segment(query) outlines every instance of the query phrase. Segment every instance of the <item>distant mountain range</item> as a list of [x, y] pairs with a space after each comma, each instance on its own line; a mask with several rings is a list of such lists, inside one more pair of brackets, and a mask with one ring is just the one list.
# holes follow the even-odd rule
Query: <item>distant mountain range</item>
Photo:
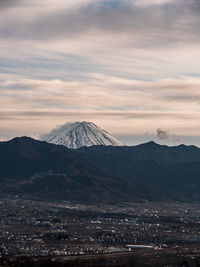
[[83, 147], [75, 150], [71, 150], [66, 147], [32, 139], [27, 137], [23, 137], [0, 143], [0, 193], [19, 194], [30, 197], [34, 197], [45, 198], [53, 200], [58, 199], [82, 202], [99, 203], [143, 202], [148, 201], [193, 201], [200, 200], [200, 148], [182, 145], [174, 147], [162, 146], [152, 142], [136, 146], [129, 147], [125, 146], [99, 146]]
[[153, 142], [146, 143], [137, 146], [111, 147], [95, 146], [88, 148], [81, 148], [77, 151], [85, 157], [88, 160], [115, 174], [122, 175], [141, 183], [157, 188], [164, 195], [171, 195], [172, 199], [193, 200], [200, 199], [200, 148], [193, 146], [188, 146], [182, 145], [171, 147], [159, 145]]
[[57, 199], [87, 202], [101, 202], [110, 203], [124, 201], [141, 201], [157, 199], [157, 193], [150, 189], [146, 186], [123, 176], [114, 174], [86, 160], [81, 154], [68, 149], [66, 147], [35, 140], [27, 137], [17, 138], [7, 142], [0, 142], [0, 193], [21, 194], [27, 196], [45, 198], [53, 200]]
[[40, 136], [40, 140], [59, 145], [67, 146], [65, 147], [76, 149], [85, 146], [101, 145], [108, 146], [110, 145], [115, 146], [121, 146], [125, 145], [123, 143], [112, 136], [106, 131], [102, 129], [93, 123], [84, 121], [82, 122], [68, 123], [57, 128], [52, 130], [50, 133]]

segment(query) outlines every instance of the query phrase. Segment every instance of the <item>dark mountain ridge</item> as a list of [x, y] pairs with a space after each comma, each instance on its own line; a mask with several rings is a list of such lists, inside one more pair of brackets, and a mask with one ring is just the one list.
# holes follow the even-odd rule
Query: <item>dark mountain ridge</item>
[[7, 193], [22, 194], [46, 198], [90, 202], [108, 202], [131, 201], [141, 201], [152, 200], [158, 198], [159, 193], [149, 190], [146, 186], [124, 176], [117, 175], [103, 168], [91, 163], [81, 155], [63, 146], [51, 144], [43, 141], [39, 141], [26, 137], [21, 137], [5, 142], [0, 142], [0, 176], [1, 192]]
[[83, 155], [88, 160], [114, 173], [127, 176], [147, 185], [152, 185], [158, 188], [163, 194], [170, 193], [175, 194], [179, 197], [186, 197], [190, 199], [194, 198], [195, 199], [200, 198], [200, 147], [182, 145], [171, 147], [159, 145], [153, 142], [152, 142], [130, 147], [126, 146], [122, 147], [109, 147], [97, 146], [80, 148], [78, 152]]
[[94, 155], [97, 157], [103, 154], [105, 156], [109, 158], [111, 156], [113, 157], [128, 156], [128, 158], [131, 158], [138, 162], [149, 161], [149, 160], [161, 164], [161, 163], [166, 164], [185, 163], [192, 162], [196, 162], [200, 161], [200, 148], [193, 146], [187, 146], [182, 144], [178, 146], [172, 146], [172, 147], [164, 145], [160, 145], [152, 141], [147, 143], [146, 143], [135, 146], [123, 146], [119, 147], [111, 146], [101, 146], [83, 147], [78, 150], [81, 153], [88, 155]]
[[84, 147], [77, 150], [71, 150], [64, 146], [56, 145], [26, 137], [21, 137], [5, 142], [0, 142], [0, 193], [19, 194], [27, 196], [51, 199], [52, 200], [58, 199], [82, 202], [98, 203], [102, 202], [107, 203], [134, 202], [157, 201], [189, 201], [200, 200], [200, 148], [193, 146], [188, 146], [182, 145], [174, 147], [162, 146], [153, 142], [130, 147], [126, 146], [117, 147], [111, 146], [100, 146]]

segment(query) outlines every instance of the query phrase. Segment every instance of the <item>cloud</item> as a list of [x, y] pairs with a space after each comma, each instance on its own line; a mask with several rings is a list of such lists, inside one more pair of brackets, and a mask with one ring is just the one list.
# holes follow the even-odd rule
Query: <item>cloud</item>
[[[163, 112], [167, 112], [185, 114], [185, 110], [190, 110], [188, 114], [194, 114], [200, 109], [199, 100], [196, 91], [200, 84], [200, 80], [196, 79], [182, 78], [184, 79], [159, 80], [150, 82], [134, 80], [97, 73], [90, 73], [83, 79], [62, 80], [58, 79], [52, 80], [44, 80], [30, 79], [19, 76], [5, 75], [4, 79], [2, 75], [0, 82], [0, 95], [4, 103], [2, 103], [2, 108], [10, 109], [14, 106], [17, 106], [21, 109], [42, 109], [47, 108], [64, 110], [69, 109], [82, 109], [116, 111], [145, 111], [150, 113]], [[177, 110], [176, 98], [179, 98], [178, 102], [182, 103]], [[193, 104], [193, 108], [191, 110], [191, 100]], [[183, 98], [183, 95], [188, 96]]]
[[169, 131], [164, 131], [159, 128], [157, 130], [157, 138], [160, 139], [169, 139], [170, 138]]
[[13, 0], [0, 0], [0, 11], [3, 9], [8, 8], [12, 8], [10, 7], [16, 6], [22, 3], [22, 1], [20, 0], [17, 1]]
[[[197, 34], [200, 31], [193, 25], [198, 25], [200, 20], [196, 9], [198, 6], [197, 1], [156, 1], [154, 5], [150, 4], [144, 5], [148, 1], [141, 1], [141, 5], [131, 4], [131, 1], [118, 1], [119, 5], [107, 5], [110, 1], [105, 2], [99, 0], [95, 1], [78, 1], [78, 3], [70, 8], [66, 2], [61, 1], [61, 4], [55, 5], [50, 0], [43, 4], [40, 2], [36, 1], [33, 7], [27, 10], [28, 16], [22, 17], [15, 12], [13, 16], [8, 15], [8, 19], [2, 17], [1, 21], [3, 20], [2, 29], [0, 26], [0, 34], [5, 38], [19, 39], [23, 38], [33, 40], [68, 40], [75, 37], [81, 38], [86, 37], [94, 40], [99, 34], [104, 36], [104, 41], [120, 34], [121, 38], [114, 41], [123, 42], [130, 45], [137, 45], [144, 48], [147, 46], [166, 47], [171, 43], [180, 42], [189, 42], [188, 37], [192, 38], [193, 42], [200, 39]], [[24, 9], [30, 7], [26, 3]], [[160, 5], [164, 3], [169, 5]]]
[[146, 6], [153, 5], [164, 5], [172, 2], [173, 1], [175, 0], [135, 0], [133, 3], [136, 5]]
[[[89, 73], [95, 68], [117, 75], [123, 74], [140, 79], [151, 79], [156, 77], [176, 76], [189, 71], [198, 73], [199, 65], [199, 30], [197, 26], [200, 22], [197, 1], [176, 0], [167, 3], [162, 1], [149, 1], [150, 5], [138, 4], [134, 1], [117, 1], [118, 5], [114, 5], [112, 1], [104, 1], [100, 0], [94, 1], [87, 0], [73, 1], [73, 6], [71, 1], [58, 1], [46, 0], [42, 2], [38, 1], [27, 1], [15, 9], [11, 8], [0, 15], [0, 55], [5, 58], [4, 71], [11, 67], [6, 63], [18, 56], [20, 63], [14, 63], [16, 72], [21, 65], [26, 70], [35, 66], [35, 58], [53, 58], [56, 62], [60, 62], [59, 69], [51, 71], [51, 75], [59, 75], [62, 69], [62, 76], [65, 69], [69, 70], [72, 65], [74, 73], [80, 71], [80, 66], [85, 65], [81, 70], [89, 69]], [[81, 58], [81, 64], [73, 64], [75, 58], [69, 59], [69, 55]], [[39, 75], [41, 67], [38, 63], [38, 69], [28, 72]], [[50, 67], [44, 65], [44, 71], [49, 72], [53, 62]]]
[[170, 133], [170, 131], [161, 130], [159, 127], [157, 130], [157, 138], [161, 140], [168, 140], [178, 142], [182, 141], [180, 140], [182, 139], [178, 136]]
[[[200, 85], [200, 80], [190, 78], [157, 80], [149, 82], [133, 80], [120, 77], [111, 76], [99, 73], [90, 73], [83, 79], [78, 79], [62, 80], [58, 79], [44, 80], [31, 79], [13, 75], [2, 75], [0, 81], [0, 95], [2, 103], [0, 111], [10, 111], [14, 110], [19, 112], [24, 110], [36, 113], [35, 111], [47, 111], [52, 113], [58, 111], [61, 113], [75, 110], [80, 111], [84, 114], [84, 112], [98, 113], [105, 112], [108, 114], [126, 114], [126, 117], [134, 118], [134, 116], [142, 118], [163, 117], [170, 118], [174, 115], [174, 120], [179, 119], [179, 122], [193, 118], [196, 119], [197, 115], [200, 110], [199, 99], [196, 92]], [[180, 104], [177, 107], [177, 98]], [[183, 98], [183, 95], [188, 96]]]
[[[199, 49], [200, 36], [198, 27], [200, 20], [197, 10], [198, 6], [196, 1], [175, 0], [168, 3], [157, 4], [145, 5], [136, 5], [134, 1], [117, 1], [119, 5], [113, 5], [111, 1], [86, 1], [81, 0], [72, 5], [72, 1], [57, 1], [47, 0], [43, 2], [39, 1], [28, 1], [23, 5], [9, 9], [0, 16], [0, 53], [4, 63], [0, 70], [19, 72], [37, 76], [42, 75], [61, 77], [68, 75], [65, 71], [73, 73], [100, 71], [114, 76], [122, 75], [141, 80], [157, 79], [167, 77], [177, 77], [189, 71], [198, 74], [200, 58]], [[50, 64], [35, 64], [40, 59], [53, 59]]]

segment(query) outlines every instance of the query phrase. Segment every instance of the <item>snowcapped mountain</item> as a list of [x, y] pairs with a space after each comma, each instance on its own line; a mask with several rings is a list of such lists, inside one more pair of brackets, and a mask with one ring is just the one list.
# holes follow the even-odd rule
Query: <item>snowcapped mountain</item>
[[67, 146], [65, 147], [76, 149], [85, 146], [102, 145], [107, 146], [111, 145], [112, 146], [123, 146], [124, 144], [112, 136], [107, 132], [96, 125], [94, 123], [90, 122], [83, 121], [83, 122], [68, 123], [59, 127], [59, 128], [54, 129], [48, 134], [42, 135], [40, 138], [41, 141], [44, 141], [55, 144], [60, 145]]

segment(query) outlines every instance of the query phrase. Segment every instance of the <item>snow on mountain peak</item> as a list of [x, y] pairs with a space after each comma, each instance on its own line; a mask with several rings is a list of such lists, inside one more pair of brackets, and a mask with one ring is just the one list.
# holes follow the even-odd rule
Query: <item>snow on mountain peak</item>
[[112, 146], [121, 146], [125, 145], [123, 143], [112, 136], [107, 132], [96, 125], [93, 123], [84, 121], [82, 122], [67, 123], [55, 129], [54, 129], [49, 133], [41, 136], [39, 140], [45, 141], [59, 145], [62, 145], [75, 149], [85, 146], [102, 145], [107, 146], [111, 145]]

